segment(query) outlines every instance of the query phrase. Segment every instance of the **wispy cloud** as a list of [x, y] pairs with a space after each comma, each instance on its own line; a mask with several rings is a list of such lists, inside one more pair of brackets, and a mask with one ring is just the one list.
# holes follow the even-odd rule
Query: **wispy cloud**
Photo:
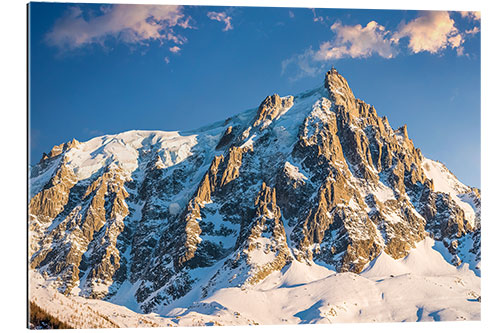
[[315, 61], [316, 52], [311, 47], [301, 54], [297, 54], [289, 58], [282, 61], [281, 65], [282, 69], [281, 73], [283, 76], [286, 72], [290, 79], [290, 80], [294, 81], [302, 78], [308, 76], [315, 76], [323, 72], [323, 70], [326, 66], [326, 62], [321, 62]]
[[94, 129], [84, 128], [83, 131], [86, 134], [93, 137], [104, 135], [104, 132], [102, 130]]
[[231, 23], [232, 17], [228, 16], [225, 12], [208, 12], [207, 15], [209, 19], [225, 23], [225, 28], [224, 26], [223, 31], [233, 30], [233, 27]]
[[107, 39], [115, 39], [122, 42], [132, 44], [146, 44], [151, 41], [163, 41], [168, 40], [178, 44], [184, 43], [187, 39], [176, 32], [174, 28], [178, 27], [183, 29], [190, 28], [190, 18], [184, 15], [182, 6], [158, 5], [136, 5], [119, 4], [110, 6], [102, 6], [96, 16], [91, 13], [84, 13], [80, 7], [73, 7], [62, 17], [57, 20], [52, 28], [45, 36], [45, 43], [63, 50], [70, 50], [91, 44], [98, 44], [103, 45]]
[[313, 20], [314, 22], [318, 22], [324, 24], [326, 24], [326, 20], [325, 17], [321, 16], [316, 14], [316, 10], [315, 8], [311, 8], [313, 15]]
[[[321, 72], [325, 66], [326, 61], [344, 58], [362, 58], [377, 56], [388, 59], [396, 57], [405, 48], [412, 54], [426, 52], [437, 54], [448, 48], [456, 50], [458, 56], [466, 55], [463, 44], [468, 36], [473, 36], [479, 32], [480, 28], [476, 27], [460, 32], [449, 12], [435, 11], [425, 11], [408, 23], [402, 22], [393, 32], [375, 21], [370, 22], [365, 26], [359, 25], [345, 25], [338, 21], [329, 27], [334, 34], [334, 39], [322, 42], [316, 51], [311, 46], [303, 52], [282, 61], [282, 76], [286, 72], [292, 81], [305, 76], [314, 76]], [[479, 12], [460, 12], [462, 18], [469, 18], [475, 21], [481, 18]], [[313, 9], [314, 18], [318, 17]], [[408, 40], [407, 44], [401, 41]]]

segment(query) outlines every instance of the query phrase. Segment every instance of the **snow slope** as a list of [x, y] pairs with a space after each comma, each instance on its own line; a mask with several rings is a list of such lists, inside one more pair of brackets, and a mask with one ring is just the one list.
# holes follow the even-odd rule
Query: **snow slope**
[[129, 327], [162, 327], [175, 325], [172, 321], [154, 314], [143, 314], [137, 313], [123, 306], [99, 300], [88, 299], [78, 296], [72, 295], [66, 296], [60, 293], [50, 285], [50, 281], [45, 280], [40, 274], [34, 271], [29, 271], [30, 286], [29, 291], [30, 299], [47, 312], [74, 328], [106, 328]]
[[[275, 324], [293, 324], [351, 322], [426, 321], [451, 320], [480, 320], [480, 279], [469, 269], [467, 264], [457, 267], [450, 264], [434, 248], [434, 240], [426, 238], [404, 258], [395, 260], [383, 252], [377, 259], [370, 263], [361, 274], [347, 273], [338, 273], [316, 264], [309, 265], [295, 260], [280, 272], [275, 272], [257, 285], [246, 289], [222, 287], [213, 294], [203, 300], [184, 302], [192, 305], [185, 307], [171, 306], [165, 313], [142, 315], [123, 307], [101, 300], [91, 300], [76, 296], [65, 296], [55, 291], [37, 273], [31, 272], [31, 297], [41, 307], [61, 316], [59, 318], [79, 327], [94, 323], [95, 327], [113, 327], [112, 322], [120, 327], [171, 326]], [[82, 323], [70, 315], [77, 309], [86, 319]], [[176, 304], [183, 303], [181, 298]]]
[[[295, 261], [281, 272], [274, 273], [252, 289], [222, 288], [213, 295], [189, 308], [179, 316], [188, 322], [198, 316], [223, 322], [239, 317], [242, 325], [248, 317], [261, 324], [286, 324], [349, 322], [419, 321], [450, 320], [480, 320], [480, 303], [476, 300], [480, 293], [480, 279], [466, 266], [457, 268], [448, 263], [439, 253], [432, 248], [435, 242], [427, 237], [403, 259], [395, 260], [383, 253], [363, 272], [359, 275], [351, 273], [337, 273], [315, 264], [311, 266]], [[197, 312], [201, 304], [205, 304], [203, 314]]]
[[469, 187], [463, 184], [441, 163], [430, 159], [424, 158], [423, 168], [427, 177], [433, 180], [434, 184], [434, 189], [437, 191], [449, 194], [453, 200], [459, 207], [463, 209], [465, 216], [465, 218], [474, 228], [476, 213], [480, 212], [480, 208], [475, 205], [469, 198], [467, 194], [472, 191]]

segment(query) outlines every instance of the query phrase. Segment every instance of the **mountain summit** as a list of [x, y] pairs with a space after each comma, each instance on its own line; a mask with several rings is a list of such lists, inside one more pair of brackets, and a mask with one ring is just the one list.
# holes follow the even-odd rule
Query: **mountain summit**
[[[294, 96], [267, 96], [258, 108], [192, 132], [134, 131], [98, 137], [85, 142], [72, 141], [55, 147], [31, 170], [29, 213], [29, 266], [63, 294], [103, 300], [124, 305], [138, 312], [169, 313], [183, 304], [192, 305], [191, 312], [204, 313], [199, 306], [212, 306], [210, 313], [229, 312], [230, 306], [222, 302], [225, 291], [238, 290], [243, 294], [272, 288], [291, 287], [335, 278], [338, 285], [378, 273], [389, 276], [382, 263], [408, 263], [409, 258], [418, 258], [415, 251], [432, 261], [438, 251], [447, 270], [466, 269], [477, 279], [480, 274], [480, 190], [463, 185], [442, 163], [425, 158], [409, 137], [406, 125], [394, 131], [386, 117], [379, 117], [374, 107], [356, 98], [344, 77], [333, 68], [326, 73], [323, 87]], [[331, 312], [311, 309], [318, 320]], [[297, 314], [292, 318], [301, 318], [302, 322], [317, 322]], [[245, 317], [249, 324], [257, 319]], [[335, 284], [325, 288], [335, 290]]]

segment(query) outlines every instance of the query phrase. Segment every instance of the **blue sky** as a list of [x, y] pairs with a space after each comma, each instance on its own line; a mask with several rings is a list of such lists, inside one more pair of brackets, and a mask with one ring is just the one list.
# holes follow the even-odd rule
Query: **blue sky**
[[75, 138], [84, 141], [99, 135], [117, 133], [132, 129], [187, 130], [199, 127], [257, 106], [268, 95], [275, 93], [282, 95], [294, 94], [321, 85], [325, 71], [333, 65], [348, 81], [356, 96], [375, 106], [379, 115], [386, 115], [393, 129], [407, 123], [410, 136], [427, 157], [443, 161], [465, 184], [480, 187], [480, 14], [472, 12], [443, 12], [234, 7], [89, 5], [77, 4], [31, 3], [30, 16], [30, 87], [31, 163], [36, 163], [52, 146]]

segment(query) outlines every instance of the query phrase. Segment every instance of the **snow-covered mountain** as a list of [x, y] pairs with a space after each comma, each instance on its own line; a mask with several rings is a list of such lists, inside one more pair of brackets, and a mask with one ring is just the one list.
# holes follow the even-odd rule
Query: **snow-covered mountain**
[[[45, 299], [49, 289], [71, 305], [91, 298], [98, 308], [122, 309], [136, 312], [133, 322], [152, 312], [162, 315], [155, 325], [310, 323], [344, 321], [379, 321], [480, 319], [480, 190], [463, 185], [442, 163], [425, 158], [409, 137], [406, 126], [393, 130], [386, 117], [379, 117], [373, 106], [355, 98], [345, 79], [333, 68], [326, 74], [323, 86], [295, 96], [267, 96], [258, 108], [191, 132], [135, 131], [103, 136], [81, 143], [75, 140], [55, 147], [31, 170], [29, 214], [29, 258], [32, 280], [32, 298]], [[51, 304], [38, 300], [40, 307], [51, 310]], [[128, 326], [129, 322], [121, 321], [115, 326]]]

